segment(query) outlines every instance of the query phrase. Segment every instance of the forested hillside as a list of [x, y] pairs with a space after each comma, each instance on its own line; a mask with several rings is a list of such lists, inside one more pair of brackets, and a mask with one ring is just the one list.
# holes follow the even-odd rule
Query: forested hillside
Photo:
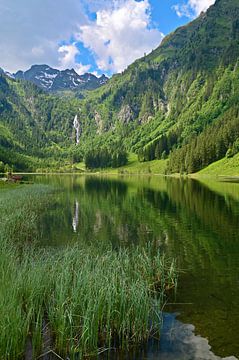
[[[194, 172], [225, 156], [232, 157], [238, 152], [239, 146], [239, 6], [238, 0], [217, 0], [214, 6], [186, 26], [180, 28], [165, 38], [160, 46], [150, 54], [132, 64], [121, 74], [114, 75], [104, 86], [90, 93], [82, 100], [71, 98], [48, 95], [28, 83], [16, 81], [0, 76], [0, 136], [1, 160], [14, 163], [13, 158], [7, 159], [12, 152], [31, 156], [35, 158], [56, 159], [67, 162], [73, 157], [76, 161], [84, 158], [93, 160], [95, 154], [117, 153], [118, 149], [138, 154], [139, 161], [147, 161], [169, 157], [167, 172]], [[80, 138], [79, 145], [73, 146], [73, 119], [77, 113], [80, 123]]]
[[[180, 28], [165, 38], [161, 45], [149, 55], [135, 62], [124, 73], [113, 76], [106, 86], [95, 92], [83, 102], [82, 115], [84, 130], [82, 137], [84, 143], [88, 143], [90, 128], [96, 142], [102, 144], [121, 141], [126, 145], [128, 150], [138, 153], [139, 161], [145, 161], [163, 158], [170, 156], [169, 172], [173, 171], [196, 171], [210, 163], [224, 156], [230, 148], [235, 152], [237, 148], [234, 144], [239, 136], [238, 131], [239, 123], [238, 114], [239, 82], [239, 2], [235, 0], [217, 0], [214, 6], [210, 7], [206, 14], [202, 13], [200, 17], [186, 26]], [[197, 150], [194, 158], [188, 158], [185, 164], [185, 152], [190, 154], [196, 145]], [[206, 149], [205, 142], [209, 145]]]
[[[43, 165], [52, 162], [53, 158], [60, 159], [66, 159], [71, 150], [70, 146], [73, 142], [72, 137], [72, 123], [79, 106], [79, 101], [76, 99], [65, 99], [48, 95], [34, 85], [23, 81], [16, 81], [8, 78], [2, 74], [0, 77], [0, 160], [5, 164], [13, 165], [16, 170], [32, 170], [36, 168], [38, 164]], [[65, 146], [68, 150], [65, 155]]]

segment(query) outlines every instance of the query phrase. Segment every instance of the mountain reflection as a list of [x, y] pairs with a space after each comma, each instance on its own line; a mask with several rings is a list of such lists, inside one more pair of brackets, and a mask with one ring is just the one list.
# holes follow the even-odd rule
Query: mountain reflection
[[51, 210], [42, 218], [43, 238], [46, 244], [57, 246], [76, 242], [116, 249], [138, 245], [143, 246], [150, 242], [155, 248], [159, 248], [170, 258], [175, 258], [180, 271], [177, 296], [169, 301], [174, 304], [166, 306], [167, 312], [180, 312], [179, 321], [195, 325], [195, 332], [208, 339], [214, 353], [222, 358], [232, 354], [239, 357], [238, 325], [239, 321], [239, 289], [238, 285], [239, 251], [238, 225], [239, 221], [239, 184], [208, 182], [201, 183], [195, 180], [152, 177], [136, 178], [106, 178], [95, 176], [62, 176], [38, 178], [34, 181], [50, 183], [62, 190], [55, 193]]

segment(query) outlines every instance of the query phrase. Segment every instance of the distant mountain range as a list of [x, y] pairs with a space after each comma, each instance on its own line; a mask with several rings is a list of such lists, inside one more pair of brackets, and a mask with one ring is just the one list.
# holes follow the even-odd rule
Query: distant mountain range
[[5, 72], [6, 75], [13, 78], [22, 80], [26, 80], [31, 82], [48, 92], [53, 92], [71, 90], [93, 90], [105, 84], [109, 79], [104, 75], [98, 78], [94, 75], [90, 73], [86, 73], [82, 75], [78, 75], [74, 69], [68, 69], [60, 71], [51, 67], [47, 65], [33, 65], [30, 69], [24, 72], [23, 71], [19, 71], [14, 74], [12, 74]]

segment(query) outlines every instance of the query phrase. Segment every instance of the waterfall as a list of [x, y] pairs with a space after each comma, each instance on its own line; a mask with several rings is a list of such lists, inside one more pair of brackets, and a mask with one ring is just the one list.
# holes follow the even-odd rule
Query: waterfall
[[80, 124], [78, 120], [78, 115], [76, 115], [74, 119], [73, 126], [76, 131], [76, 144], [79, 144], [80, 134]]
[[72, 222], [73, 231], [76, 232], [77, 232], [77, 229], [79, 221], [79, 204], [77, 200], [75, 202], [74, 210], [74, 214]]

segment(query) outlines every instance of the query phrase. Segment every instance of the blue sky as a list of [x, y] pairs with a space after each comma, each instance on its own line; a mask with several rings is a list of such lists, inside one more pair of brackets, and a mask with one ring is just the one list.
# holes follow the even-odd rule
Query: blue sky
[[[164, 1], [156, 0], [151, 0], [150, 2], [152, 10], [152, 18], [158, 25], [161, 30], [164, 34], [167, 34], [174, 30], [178, 27], [182, 25], [183, 25], [190, 20], [188, 17], [184, 16], [179, 17], [173, 7], [177, 4], [181, 3], [181, 4], [185, 3], [182, 1], [168, 0]], [[196, 13], [192, 13], [192, 17], [194, 17]]]
[[1, 34], [0, 43], [0, 67], [12, 72], [20, 69], [25, 70], [33, 64], [47, 64], [58, 69], [73, 68], [80, 74], [88, 71], [99, 75], [103, 73], [110, 75], [114, 73], [123, 71], [129, 64], [158, 46], [165, 35], [196, 17], [216, 1], [214, 0], [59, 0], [55, 1], [49, 0], [0, 0], [0, 30]]

